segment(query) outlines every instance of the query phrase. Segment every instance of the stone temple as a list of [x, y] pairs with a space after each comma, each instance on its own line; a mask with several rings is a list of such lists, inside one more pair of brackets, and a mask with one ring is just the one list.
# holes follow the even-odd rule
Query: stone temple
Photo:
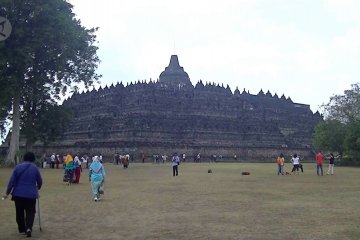
[[307, 157], [312, 157], [312, 136], [314, 127], [322, 118], [318, 111], [314, 114], [310, 109], [309, 105], [295, 103], [289, 98], [261, 91], [256, 95], [236, 89], [233, 94], [229, 86], [225, 87], [214, 84], [205, 84], [200, 80], [194, 87], [188, 75], [180, 65], [176, 55], [172, 55], [168, 66], [160, 75], [157, 81], [131, 83], [125, 87], [122, 83], [116, 85], [82, 93], [75, 93], [72, 97], [65, 101], [64, 105], [72, 110], [73, 118], [69, 127], [60, 140], [51, 144], [47, 152], [54, 151], [58, 153], [65, 153], [69, 151], [90, 154], [101, 154], [112, 157], [116, 151], [122, 154], [129, 153], [133, 156], [135, 161], [139, 161], [142, 153], [148, 156], [156, 154], [168, 156], [175, 152], [184, 153], [190, 158], [199, 153], [204, 160], [215, 154], [221, 156], [224, 160], [229, 159], [243, 161], [251, 160], [272, 161], [281, 152], [288, 156], [295, 153]]

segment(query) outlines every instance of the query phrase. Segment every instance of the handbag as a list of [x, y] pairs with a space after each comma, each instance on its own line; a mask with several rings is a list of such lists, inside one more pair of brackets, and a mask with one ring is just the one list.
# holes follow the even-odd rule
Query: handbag
[[102, 186], [100, 186], [98, 191], [100, 195], [101, 194], [104, 194], [104, 187]]
[[104, 194], [104, 180], [99, 187], [98, 191], [99, 193], [100, 194]]

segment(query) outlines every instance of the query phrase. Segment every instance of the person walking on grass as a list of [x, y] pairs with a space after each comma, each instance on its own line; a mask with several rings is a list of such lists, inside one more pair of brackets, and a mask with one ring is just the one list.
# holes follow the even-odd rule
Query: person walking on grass
[[89, 181], [91, 182], [91, 186], [93, 197], [94, 197], [94, 201], [99, 201], [100, 199], [100, 194], [99, 190], [102, 185], [104, 184], [105, 178], [105, 171], [103, 166], [101, 162], [100, 161], [98, 156], [95, 156], [89, 168]]
[[24, 162], [16, 166], [11, 176], [7, 187], [6, 194], [3, 199], [7, 198], [10, 193], [12, 195], [12, 199], [15, 203], [16, 215], [16, 220], [18, 227], [18, 231], [22, 234], [26, 234], [27, 237], [31, 237], [32, 231], [36, 210], [36, 199], [39, 197], [38, 192], [42, 185], [42, 178], [40, 172], [37, 167], [34, 163], [35, 159], [35, 155], [31, 152], [26, 152], [23, 158]]
[[55, 162], [56, 168], [57, 170], [59, 167], [60, 161], [60, 157], [58, 153], [56, 156]]
[[178, 153], [175, 153], [172, 158], [172, 164], [173, 172], [173, 176], [178, 176], [178, 165], [180, 164], [180, 160], [178, 155], [176, 154]]
[[81, 174], [82, 170], [82, 164], [78, 156], [76, 155], [74, 159], [75, 174], [75, 178], [74, 183], [79, 184]]
[[278, 173], [276, 174], [280, 175], [280, 174], [284, 175], [284, 155], [281, 153], [277, 158]]
[[325, 157], [323, 153], [321, 152], [323, 151], [319, 151], [316, 155], [315, 159], [317, 167], [316, 170], [317, 168], [317, 175], [320, 176], [320, 173], [322, 177], [323, 175], [323, 164]]
[[50, 168], [54, 169], [55, 167], [56, 156], [55, 153], [53, 153], [50, 158]]
[[74, 178], [75, 166], [72, 155], [70, 154], [68, 154], [65, 158], [64, 163], [65, 179], [68, 185], [70, 185], [74, 182]]

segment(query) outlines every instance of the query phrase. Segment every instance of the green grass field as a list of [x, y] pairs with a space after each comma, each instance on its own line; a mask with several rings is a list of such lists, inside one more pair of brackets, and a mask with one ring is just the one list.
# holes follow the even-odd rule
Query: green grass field
[[[190, 240], [199, 239], [244, 239], [248, 240], [263, 239], [269, 240], [274, 239], [305, 240], [316, 239], [333, 240], [360, 239], [360, 168], [335, 167], [335, 175], [316, 176], [315, 164], [304, 164], [305, 172], [298, 175], [284, 176], [276, 175], [276, 164], [246, 163], [203, 163], [199, 164], [184, 163], [179, 166], [179, 177], [173, 177], [170, 164], [162, 165], [134, 163], [126, 170], [111, 164], [105, 164], [107, 175], [105, 193], [100, 203], [92, 201], [86, 169], [78, 185], [67, 186], [62, 182], [63, 170], [49, 169], [41, 170], [44, 182], [40, 200], [42, 232], [39, 232], [38, 218], [36, 216], [33, 233], [33, 239], [127, 239], [185, 239]], [[0, 202], [0, 239], [22, 239], [26, 237], [17, 233], [14, 203], [8, 199]], [[0, 193], [4, 194], [11, 169], [0, 169]], [[240, 175], [242, 171], [248, 171], [252, 174], [248, 176]], [[206, 173], [210, 167], [213, 173]], [[287, 172], [291, 164], [286, 164]]]

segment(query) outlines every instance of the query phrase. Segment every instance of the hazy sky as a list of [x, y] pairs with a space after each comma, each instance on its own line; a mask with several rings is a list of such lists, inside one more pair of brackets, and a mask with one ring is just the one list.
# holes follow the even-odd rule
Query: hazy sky
[[101, 27], [97, 33], [100, 48], [98, 54], [101, 60], [98, 72], [103, 75], [101, 86], [122, 81], [124, 84], [141, 80], [157, 79], [168, 63], [172, 54], [178, 54], [180, 64], [189, 75], [194, 86], [201, 78], [204, 82], [214, 82], [230, 86], [233, 92], [237, 86], [241, 92], [244, 88], [254, 95], [261, 90], [292, 98], [294, 102], [309, 104], [312, 110], [316, 111], [322, 103], [327, 103], [333, 94], [340, 94], [352, 84], [360, 81], [360, 1], [356, 0], [223, 0], [219, 1], [207, 0], [106, 0], [102, 1], [86, 0], [70, 0], [77, 16], [86, 27]]

